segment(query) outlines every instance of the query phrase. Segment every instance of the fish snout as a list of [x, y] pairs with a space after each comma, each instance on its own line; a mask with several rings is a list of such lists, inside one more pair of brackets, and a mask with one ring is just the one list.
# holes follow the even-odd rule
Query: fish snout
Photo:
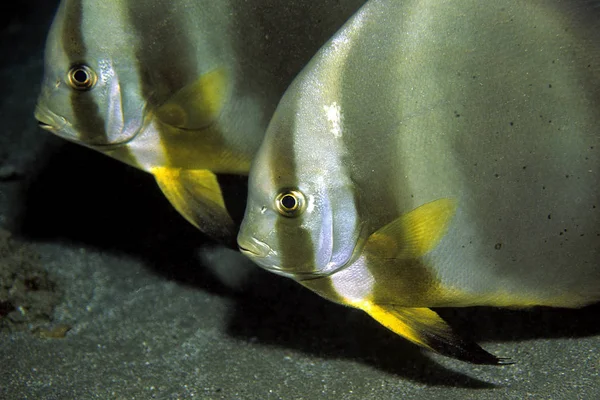
[[251, 258], [263, 258], [267, 257], [271, 252], [272, 254], [272, 249], [265, 243], [253, 237], [248, 240], [238, 240], [238, 245], [241, 252], [245, 255]]
[[34, 117], [38, 122], [38, 126], [43, 129], [51, 132], [56, 134], [64, 128], [67, 124], [65, 119], [38, 105], [34, 111]]

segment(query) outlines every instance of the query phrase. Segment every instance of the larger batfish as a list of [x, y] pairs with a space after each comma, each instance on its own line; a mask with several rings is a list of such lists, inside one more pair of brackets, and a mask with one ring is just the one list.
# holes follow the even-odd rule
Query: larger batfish
[[469, 306], [529, 307], [534, 306], [579, 307], [600, 299], [600, 9], [597, 2], [440, 0], [373, 0], [366, 4], [314, 57], [282, 97], [250, 172], [248, 205], [237, 241], [243, 253], [268, 270], [293, 279], [331, 301], [361, 309], [392, 331], [428, 348], [477, 363], [503, 363], [471, 342], [462, 341], [430, 307]]
[[234, 240], [237, 232], [227, 211], [215, 174], [247, 174], [253, 156], [257, 150], [276, 105], [291, 80], [333, 33], [363, 4], [365, 0], [310, 0], [281, 3], [275, 0], [246, 1], [242, 0], [62, 0], [48, 35], [45, 53], [45, 74], [35, 113], [41, 127], [64, 138], [91, 148], [153, 174], [163, 192], [179, 212], [199, 228], [217, 238]]

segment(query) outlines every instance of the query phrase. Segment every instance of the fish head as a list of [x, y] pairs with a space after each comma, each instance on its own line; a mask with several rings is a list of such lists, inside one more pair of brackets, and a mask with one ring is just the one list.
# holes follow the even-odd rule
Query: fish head
[[346, 266], [355, 253], [361, 232], [357, 210], [357, 198], [352, 181], [341, 167], [342, 161], [335, 145], [329, 141], [336, 139], [327, 133], [330, 125], [326, 109], [299, 85], [295, 85], [285, 94], [270, 123], [264, 139], [251, 167], [249, 179], [248, 198], [245, 214], [238, 236], [238, 244], [242, 252], [260, 266], [272, 272], [299, 280], [311, 279], [329, 275]]
[[139, 86], [139, 72], [131, 50], [135, 44], [134, 38], [128, 36], [126, 30], [120, 29], [119, 20], [114, 14], [93, 6], [100, 3], [74, 0], [62, 2], [50, 29], [45, 48], [44, 73], [41, 90], [34, 113], [40, 127], [66, 139], [93, 148], [113, 147], [127, 143], [135, 137], [143, 127], [146, 105]]

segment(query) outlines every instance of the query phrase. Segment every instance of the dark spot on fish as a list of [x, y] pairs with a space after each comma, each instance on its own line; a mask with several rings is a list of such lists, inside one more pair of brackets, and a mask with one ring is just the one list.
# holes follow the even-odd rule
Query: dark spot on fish
[[552, 64], [555, 64], [555, 60], [552, 60]]
[[493, 175], [497, 178], [499, 178], [500, 175], [497, 173], [496, 173]]
[[523, 166], [522, 169], [525, 170], [526, 170], [527, 166]]
[[496, 250], [500, 250], [502, 246], [502, 243], [496, 243], [494, 247]]
[[475, 75], [473, 75], [472, 78], [475, 79], [478, 77]]
[[552, 88], [552, 84], [548, 84], [548, 87], [551, 88]]
[[510, 126], [513, 126], [514, 124], [515, 123], [511, 121], [510, 124]]
[[564, 176], [568, 179], [569, 178], [569, 174], [567, 174]]
[[564, 233], [563, 232], [559, 232], [559, 236], [562, 236]]
[[547, 218], [550, 220], [551, 220], [551, 214], [548, 214]]
[[584, 236], [583, 232], [581, 235], [580, 233], [580, 237], [583, 237]]
[[552, 123], [552, 120], [548, 120], [548, 123]]
[[547, 188], [544, 186], [542, 186], [542, 189], [545, 190]]

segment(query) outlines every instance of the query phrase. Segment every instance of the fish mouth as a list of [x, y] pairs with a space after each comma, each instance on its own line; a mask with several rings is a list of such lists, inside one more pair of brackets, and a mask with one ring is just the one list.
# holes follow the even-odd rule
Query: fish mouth
[[238, 246], [241, 252], [245, 255], [251, 258], [265, 258], [272, 254], [277, 254], [267, 244], [261, 241], [251, 237], [249, 241], [238, 241]]
[[239, 249], [241, 253], [252, 258], [264, 258], [265, 256], [250, 249], [246, 248], [242, 247], [244, 246], [239, 246]]
[[54, 132], [56, 128], [52, 125], [38, 120], [38, 126], [43, 129], [52, 132]]
[[98, 143], [91, 141], [87, 141], [78, 137], [74, 132], [70, 123], [63, 117], [45, 108], [38, 105], [35, 109], [34, 114], [35, 119], [38, 121], [38, 126], [42, 129], [50, 132], [63, 139], [100, 151], [106, 151], [121, 147], [134, 139], [139, 132], [137, 132], [130, 137], [117, 142], [107, 143]]
[[262, 268], [274, 274], [299, 281], [315, 279], [329, 275], [315, 271], [307, 272], [286, 270], [273, 262], [277, 260], [278, 253], [265, 243], [254, 238], [251, 238], [251, 240], [242, 242], [238, 240], [238, 246], [241, 253], [252, 260]]
[[43, 129], [51, 132], [60, 136], [62, 136], [59, 132], [67, 125], [67, 121], [63, 118], [46, 109], [39, 106], [36, 106], [34, 113], [34, 117], [38, 122], [38, 126]]
[[274, 259], [269, 256], [273, 256], [276, 260], [277, 253], [271, 249], [271, 247], [265, 243], [252, 237], [248, 240], [238, 241], [238, 246], [241, 253], [252, 260], [263, 268], [271, 272], [281, 275], [290, 276], [278, 266], [273, 263]]

